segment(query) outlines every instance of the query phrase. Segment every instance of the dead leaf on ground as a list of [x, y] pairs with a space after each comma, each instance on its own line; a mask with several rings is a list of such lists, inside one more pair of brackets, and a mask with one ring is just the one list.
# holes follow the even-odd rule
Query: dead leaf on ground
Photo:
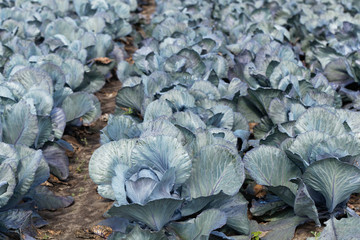
[[259, 198], [263, 198], [266, 194], [266, 190], [264, 186], [258, 184], [254, 186], [254, 192], [256, 197]]
[[69, 186], [70, 184], [68, 182], [64, 182], [60, 180], [55, 176], [51, 174], [50, 173], [50, 178], [48, 180], [49, 183], [54, 184], [54, 183], [59, 184], [65, 185]]
[[250, 122], [252, 123], [249, 123], [250, 132], [253, 133], [254, 128], [257, 124], [258, 126], [258, 123]]
[[88, 230], [86, 229], [79, 229], [81, 230], [77, 230], [75, 233], [75, 237], [77, 238], [86, 239], [94, 239], [97, 237]]
[[112, 59], [105, 57], [101, 57], [92, 59], [94, 61], [98, 63], [107, 64], [108, 64], [114, 61], [112, 60], [114, 59]]
[[92, 227], [91, 226], [90, 231], [93, 233], [104, 238], [108, 238], [113, 231], [112, 228], [111, 228], [107, 226], [97, 225]]
[[47, 181], [46, 181], [40, 185], [42, 185], [43, 186], [52, 187], [55, 186], [51, 183]]
[[100, 120], [104, 122], [108, 122], [109, 116], [109, 115], [110, 114], [106, 113], [102, 115], [101, 114]]
[[37, 239], [56, 239], [55, 237], [60, 235], [62, 232], [61, 230], [55, 231], [57, 230], [47, 230], [37, 229]]
[[125, 61], [126, 61], [130, 64], [134, 64], [134, 61], [131, 55], [129, 58], [125, 59]]
[[48, 230], [47, 232], [55, 236], [60, 235], [61, 234], [61, 230], [56, 231], [54, 230]]

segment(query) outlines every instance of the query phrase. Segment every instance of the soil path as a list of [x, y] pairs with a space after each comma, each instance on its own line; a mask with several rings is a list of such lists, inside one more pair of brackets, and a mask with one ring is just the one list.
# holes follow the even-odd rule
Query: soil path
[[48, 180], [50, 188], [58, 195], [67, 196], [73, 196], [75, 201], [72, 206], [52, 212], [50, 211], [41, 211], [41, 216], [45, 218], [49, 223], [49, 225], [39, 230], [39, 239], [55, 239], [59, 240], [76, 239], [103, 239], [91, 233], [88, 229], [95, 225], [100, 221], [104, 219], [102, 216], [111, 205], [112, 202], [102, 198], [96, 193], [96, 186], [89, 177], [88, 168], [89, 161], [92, 154], [100, 145], [99, 141], [100, 137], [100, 130], [106, 126], [108, 115], [114, 111], [115, 107], [115, 99], [117, 92], [121, 87], [121, 82], [117, 80], [112, 80], [105, 85], [103, 89], [96, 94], [101, 102], [103, 115], [92, 125], [88, 127], [75, 128], [67, 129], [67, 135], [64, 135], [64, 139], [71, 143], [75, 151], [70, 158], [70, 175], [67, 182], [61, 182], [54, 178]]
[[[98, 195], [96, 190], [96, 186], [89, 177], [88, 166], [92, 154], [100, 145], [100, 130], [106, 126], [109, 114], [113, 113], [115, 109], [115, 99], [118, 91], [121, 87], [121, 82], [115, 78], [113, 78], [105, 84], [103, 88], [95, 94], [101, 102], [102, 115], [92, 126], [76, 128], [67, 128], [63, 139], [69, 142], [75, 149], [74, 153], [69, 153], [70, 171], [70, 176], [66, 182], [62, 182], [52, 176], [46, 184], [58, 195], [63, 196], [73, 196], [75, 201], [72, 206], [54, 211], [41, 211], [40, 214], [49, 224], [43, 228], [38, 230], [38, 235], [37, 239], [51, 239], [60, 240], [83, 239], [104, 239], [92, 231], [97, 224], [102, 220], [104, 220], [103, 215], [112, 204], [112, 201], [107, 200]], [[145, 23], [150, 23], [151, 15], [155, 10], [155, 0], [146, 0], [141, 3], [142, 7], [141, 15]], [[129, 38], [125, 49], [130, 56], [129, 61], [136, 49], [131, 44], [131, 38]], [[138, 32], [142, 30], [138, 26], [135, 26]]]

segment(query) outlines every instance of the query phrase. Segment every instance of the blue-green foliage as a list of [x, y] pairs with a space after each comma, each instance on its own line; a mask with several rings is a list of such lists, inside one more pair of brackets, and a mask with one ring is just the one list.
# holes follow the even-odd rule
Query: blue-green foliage
[[[334, 218], [348, 211], [346, 204], [351, 194], [360, 192], [359, 147], [360, 116], [357, 111], [359, 94], [352, 89], [359, 79], [359, 5], [357, 1], [311, 1], [281, 0], [275, 1], [257, 0], [175, 1], [157, 1], [157, 8], [150, 25], [144, 27], [149, 37], [141, 42], [133, 57], [133, 66], [122, 60], [117, 67], [117, 74], [123, 85], [116, 98], [117, 110], [102, 131], [100, 148], [96, 150], [90, 162], [90, 175], [98, 187], [99, 194], [115, 201], [114, 206], [107, 212], [108, 216], [125, 218], [141, 226], [144, 230], [128, 225], [128, 230], [114, 233], [113, 240], [140, 237], [152, 239], [156, 236], [149, 231], [157, 231], [157, 238], [208, 239], [210, 234], [225, 239], [250, 239], [251, 232], [266, 231], [265, 239], [292, 239], [297, 226], [312, 219], [318, 226], [321, 219], [331, 219], [322, 238], [336, 236]], [[258, 220], [271, 222], [265, 226], [247, 219], [247, 200], [252, 199], [250, 211]], [[253, 188], [256, 183], [262, 185], [267, 195], [259, 198]], [[349, 229], [355, 233], [357, 226], [353, 224]], [[351, 235], [341, 232], [344, 239]], [[250, 129], [249, 124], [257, 126]]]
[[69, 177], [69, 162], [64, 150], [71, 145], [61, 140], [67, 125], [89, 125], [96, 121], [101, 115], [100, 103], [93, 93], [101, 89], [117, 62], [124, 59], [126, 55], [121, 44], [114, 41], [132, 33], [130, 22], [138, 21], [130, 14], [137, 9], [137, 1], [39, 0], [41, 1], [12, 0], [8, 1], [0, 1], [0, 143], [0, 239], [5, 238], [4, 233], [12, 239], [32, 236], [35, 232], [30, 228], [44, 225], [44, 221], [36, 214], [35, 209], [55, 209], [68, 206], [73, 202], [71, 197], [57, 197], [45, 187], [39, 185], [49, 178], [50, 172], [63, 181]]
[[39, 185], [47, 180], [50, 175], [50, 170], [41, 150], [35, 150], [22, 145], [15, 146], [1, 142], [0, 147], [0, 232], [4, 233], [15, 238], [23, 234], [25, 236], [33, 234], [34, 228], [42, 226], [47, 223], [32, 211], [36, 208], [39, 209], [55, 209], [69, 206], [73, 201], [72, 197], [58, 197], [45, 187]]

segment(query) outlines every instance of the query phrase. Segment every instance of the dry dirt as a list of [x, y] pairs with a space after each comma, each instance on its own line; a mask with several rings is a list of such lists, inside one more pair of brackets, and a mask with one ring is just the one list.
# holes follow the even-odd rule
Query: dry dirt
[[49, 225], [39, 230], [39, 239], [54, 239], [58, 240], [77, 239], [104, 239], [89, 232], [89, 229], [105, 218], [101, 217], [111, 205], [112, 202], [104, 199], [97, 194], [96, 190], [96, 186], [89, 177], [88, 168], [88, 164], [91, 156], [95, 149], [99, 148], [100, 130], [106, 125], [108, 114], [112, 113], [115, 107], [115, 99], [117, 92], [121, 87], [121, 82], [117, 80], [112, 80], [106, 84], [104, 88], [96, 94], [102, 104], [102, 117], [89, 127], [83, 127], [79, 129], [68, 129], [67, 133], [71, 135], [65, 135], [64, 139], [71, 143], [76, 152], [70, 158], [70, 175], [67, 182], [63, 182], [57, 181], [54, 177], [48, 180], [53, 186], [49, 188], [59, 195], [66, 196], [73, 196], [75, 200], [74, 204], [67, 208], [54, 211], [40, 211], [41, 216], [49, 222]]
[[[59, 196], [73, 196], [75, 201], [70, 207], [53, 211], [41, 211], [40, 214], [50, 224], [38, 230], [38, 235], [37, 239], [52, 239], [59, 240], [82, 239], [105, 239], [101, 236], [107, 235], [106, 229], [97, 229], [97, 223], [104, 219], [103, 215], [112, 204], [112, 201], [107, 200], [98, 195], [96, 190], [96, 186], [89, 177], [88, 168], [89, 161], [93, 152], [100, 146], [100, 130], [106, 126], [109, 114], [113, 113], [115, 109], [115, 99], [118, 91], [121, 87], [121, 82], [115, 78], [111, 78], [100, 91], [95, 94], [101, 102], [102, 115], [92, 126], [77, 128], [71, 128], [67, 129], [63, 139], [69, 142], [75, 149], [74, 153], [69, 153], [69, 166], [70, 174], [67, 182], [62, 182], [54, 177], [49, 178], [47, 186]], [[151, 15], [155, 10], [155, 0], [146, 0], [142, 2], [142, 11], [140, 12], [146, 24], [150, 22]], [[125, 49], [130, 57], [127, 60], [131, 63], [131, 56], [136, 50], [131, 43], [131, 37], [125, 40], [126, 45]]]

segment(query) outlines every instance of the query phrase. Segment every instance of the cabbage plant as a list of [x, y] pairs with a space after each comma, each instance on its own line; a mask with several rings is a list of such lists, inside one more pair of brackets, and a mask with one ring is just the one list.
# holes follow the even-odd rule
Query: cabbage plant
[[0, 239], [29, 238], [37, 234], [34, 227], [41, 227], [47, 223], [36, 213], [36, 209], [53, 209], [69, 206], [73, 201], [71, 197], [58, 198], [45, 187], [40, 185], [49, 178], [49, 171], [61, 180], [66, 180], [69, 174], [68, 159], [64, 149], [72, 150], [71, 145], [61, 139], [67, 125], [80, 126], [93, 124], [101, 115], [100, 102], [93, 94], [104, 86], [106, 80], [112, 76], [110, 72], [118, 62], [126, 57], [123, 44], [113, 41], [133, 33], [129, 21], [136, 22], [138, 18], [133, 18], [131, 14], [137, 7], [137, 1], [70, 1], [66, 0], [14, 1], [1, 1], [0, 8], [0, 127]]
[[[99, 100], [94, 96], [84, 92], [73, 93], [70, 88], [67, 92], [64, 87], [65, 83], [61, 81], [61, 75], [56, 75], [56, 72], [52, 72], [52, 76], [38, 68], [23, 68], [16, 72], [8, 79], [0, 83], [2, 94], [1, 98], [3, 109], [0, 117], [2, 132], [1, 138], [3, 142], [15, 145], [23, 145], [37, 149], [44, 149], [45, 152], [51, 151], [45, 155], [53, 173], [61, 179], [66, 179], [69, 173], [67, 157], [60, 141], [64, 132], [67, 123], [72, 124], [89, 124], [96, 120], [101, 114]], [[46, 65], [51, 69], [52, 66]]]
[[0, 142], [0, 233], [1, 238], [8, 239], [6, 236], [14, 238], [25, 238], [33, 236], [36, 227], [44, 226], [46, 223], [35, 211], [35, 209], [55, 209], [70, 206], [73, 201], [72, 197], [60, 197], [56, 196], [48, 189], [40, 184], [46, 181], [50, 174], [50, 170], [41, 150], [35, 150], [25, 146], [16, 146]]
[[[317, 226], [326, 221], [327, 226], [321, 236], [322, 239], [349, 238], [358, 234], [356, 215], [346, 204], [351, 194], [359, 192], [358, 112], [350, 110], [357, 109], [358, 93], [352, 89], [357, 80], [357, 56], [356, 33], [359, 8], [354, 1], [328, 1], [324, 3], [313, 1], [272, 1], [254, 0], [246, 1], [228, 0], [213, 2], [205, 1], [157, 1], [157, 8], [150, 25], [145, 28], [149, 38], [142, 41], [133, 57], [134, 65], [121, 60], [117, 66], [117, 75], [123, 85], [116, 98], [116, 113], [109, 118], [108, 125], [102, 130], [101, 139], [102, 146], [94, 153], [90, 163], [90, 175], [98, 187], [99, 194], [116, 202], [106, 214], [110, 221], [120, 221], [126, 226], [112, 235], [113, 239], [141, 238], [154, 239], [197, 239], [214, 237], [222, 239], [249, 239], [254, 232], [265, 232], [263, 239], [292, 239], [297, 226], [313, 220]], [[237, 178], [234, 164], [218, 182], [220, 193], [214, 187], [215, 175], [224, 172], [224, 162], [235, 157], [245, 168], [245, 177]], [[191, 170], [185, 182], [179, 180], [179, 170], [191, 161]], [[246, 215], [248, 200], [252, 218], [267, 224], [250, 221]], [[234, 189], [231, 181], [236, 179], [237, 183]], [[347, 231], [340, 231], [348, 222]], [[346, 214], [348, 218], [336, 220]], [[255, 190], [261, 186], [261, 194]], [[171, 210], [164, 212], [163, 206]]]
[[[37, 149], [43, 149], [45, 157], [51, 168], [51, 172], [64, 181], [69, 176], [68, 161], [63, 148], [71, 149], [70, 145], [61, 140], [66, 125], [89, 125], [99, 118], [101, 113], [99, 100], [92, 94], [104, 86], [106, 78], [111, 76], [110, 71], [115, 65], [116, 61], [125, 57], [122, 45], [115, 43], [113, 39], [123, 37], [131, 33], [132, 29], [128, 22], [131, 17], [130, 12], [136, 10], [138, 4], [133, 1], [115, 1], [106, 3], [101, 1], [54, 1], [7, 1], [2, 4], [0, 23], [1, 33], [0, 86], [0, 138], [3, 142], [16, 145], [24, 145]], [[105, 57], [110, 57], [105, 61], [100, 59]], [[121, 34], [119, 28], [123, 29]]]
[[[98, 193], [104, 197], [115, 200], [113, 207], [105, 214], [109, 216], [126, 218], [145, 226], [154, 231], [158, 231], [180, 237], [208, 237], [213, 230], [225, 225], [232, 227], [245, 234], [249, 234], [249, 223], [246, 215], [247, 207], [247, 200], [238, 192], [244, 180], [244, 165], [238, 153], [225, 145], [215, 143], [208, 145], [202, 141], [210, 141], [213, 137], [210, 133], [207, 138], [200, 137], [193, 140], [194, 148], [199, 150], [195, 153], [190, 153], [180, 141], [164, 132], [160, 135], [151, 135], [133, 139], [123, 139], [106, 143], [94, 152], [90, 162], [89, 169], [90, 175], [94, 182], [98, 184]], [[193, 232], [188, 233], [186, 226], [193, 225], [193, 221], [197, 221]], [[231, 204], [241, 204], [242, 209], [231, 209]], [[187, 216], [196, 217], [186, 221]]]

